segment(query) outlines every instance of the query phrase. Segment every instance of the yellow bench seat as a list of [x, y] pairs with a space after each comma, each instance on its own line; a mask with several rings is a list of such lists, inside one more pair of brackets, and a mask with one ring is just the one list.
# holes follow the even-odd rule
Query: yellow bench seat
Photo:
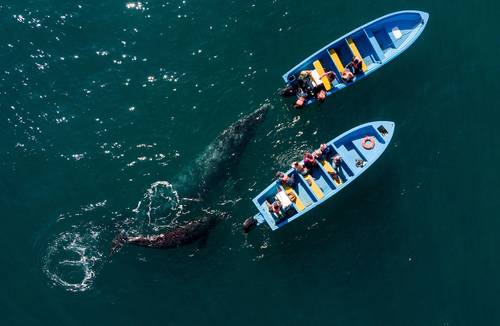
[[[313, 62], [313, 65], [320, 77], [321, 76], [325, 73], [325, 72], [323, 67], [319, 60], [317, 60]], [[327, 91], [331, 90], [331, 84], [327, 76], [323, 76], [321, 79], [326, 90]]]
[[286, 195], [292, 194], [294, 195], [296, 199], [292, 201], [296, 206], [299, 211], [301, 211], [305, 209], [305, 207], [303, 203], [296, 193], [291, 187], [286, 186], [284, 187]]
[[341, 72], [341, 75], [344, 70], [344, 67], [337, 52], [333, 49], [328, 49], [330, 56], [336, 67], [340, 74]]
[[338, 181], [333, 178], [334, 181], [336, 185], [338, 185], [342, 184], [342, 180], [338, 175], [337, 173], [332, 166], [327, 160], [321, 160], [321, 163], [325, 170], [329, 173], [333, 173], [337, 174], [338, 178], [339, 181]]
[[304, 176], [304, 178], [307, 182], [312, 190], [318, 198], [319, 199], [323, 199], [324, 195], [323, 193], [312, 177], [309, 175]]

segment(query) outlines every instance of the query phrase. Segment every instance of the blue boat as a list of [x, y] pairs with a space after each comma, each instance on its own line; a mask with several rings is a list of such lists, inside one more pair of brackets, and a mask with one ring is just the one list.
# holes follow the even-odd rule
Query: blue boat
[[[393, 59], [405, 50], [420, 36], [426, 25], [429, 17], [428, 13], [420, 11], [399, 11], [384, 16], [370, 22], [346, 34], [317, 51], [284, 74], [283, 78], [288, 87], [297, 79], [301, 71], [308, 70], [312, 72], [311, 78], [312, 86], [323, 86], [328, 96], [358, 81], [372, 73]], [[346, 65], [350, 63], [354, 55], [362, 60], [361, 70], [355, 76], [353, 82], [347, 83], [343, 82], [340, 77]], [[321, 77], [325, 71], [332, 71], [336, 74], [336, 78], [332, 80], [325, 76]], [[310, 97], [305, 104], [309, 104], [315, 101], [314, 97]]]
[[[254, 198], [253, 202], [259, 211], [253, 218], [253, 223], [258, 225], [266, 222], [272, 230], [276, 230], [295, 220], [302, 218], [305, 214], [330, 198], [348, 185], [359, 176], [375, 162], [389, 145], [393, 135], [395, 124], [389, 121], [377, 121], [360, 125], [344, 133], [327, 143], [329, 154], [317, 160], [317, 166], [304, 176], [293, 169], [287, 170], [286, 175], [294, 178], [296, 184], [291, 187], [285, 186], [280, 182], [276, 181], [271, 184]], [[271, 212], [269, 205], [279, 201], [280, 212]]]

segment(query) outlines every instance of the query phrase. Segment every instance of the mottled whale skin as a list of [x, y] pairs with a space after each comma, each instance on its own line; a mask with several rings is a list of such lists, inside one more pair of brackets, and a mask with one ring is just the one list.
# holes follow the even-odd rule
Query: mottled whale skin
[[239, 162], [241, 154], [255, 134], [257, 129], [263, 121], [270, 105], [266, 103], [253, 112], [241, 118], [226, 129], [217, 137], [184, 173], [182, 173], [174, 185], [181, 196], [186, 197], [201, 197], [219, 181], [231, 171], [231, 168]]
[[131, 244], [144, 247], [165, 249], [174, 248], [193, 243], [207, 236], [209, 231], [215, 226], [220, 219], [214, 216], [204, 216], [202, 218], [188, 222], [172, 230], [152, 236], [142, 236], [128, 237], [122, 234], [116, 237], [113, 242], [111, 250], [111, 254], [118, 251], [124, 244]]

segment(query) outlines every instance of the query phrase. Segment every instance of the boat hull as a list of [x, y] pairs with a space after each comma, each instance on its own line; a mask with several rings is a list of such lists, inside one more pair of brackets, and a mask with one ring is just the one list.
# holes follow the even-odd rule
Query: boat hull
[[[284, 81], [289, 84], [298, 77], [301, 71], [318, 69], [318, 61], [325, 71], [333, 71], [337, 78], [331, 82], [331, 88], [326, 86], [327, 96], [339, 91], [371, 74], [406, 50], [418, 38], [425, 28], [429, 18], [427, 13], [420, 11], [408, 11], [395, 12], [381, 17], [351, 31], [325, 46], [298, 64], [283, 75]], [[362, 71], [356, 74], [353, 82], [345, 83], [341, 81], [340, 76], [345, 66], [352, 60], [353, 56], [361, 57], [363, 64]], [[307, 100], [306, 105], [316, 100], [312, 97]]]
[[[254, 217], [259, 224], [266, 223], [272, 230], [276, 230], [301, 217], [336, 194], [343, 189], [358, 177], [376, 161], [388, 146], [393, 136], [395, 124], [389, 121], [375, 121], [358, 126], [349, 130], [327, 143], [327, 147], [330, 148], [330, 154], [322, 160], [318, 160], [317, 168], [312, 169], [308, 175], [302, 176], [292, 169], [288, 170], [286, 174], [294, 178], [297, 184], [290, 188], [276, 182], [271, 184], [254, 198], [253, 202], [259, 211]], [[277, 199], [283, 202], [287, 200], [280, 200], [285, 193], [290, 197], [297, 197], [292, 202], [287, 210], [279, 217], [268, 210], [268, 205]], [[337, 154], [342, 158], [341, 163], [336, 165], [334, 159]]]

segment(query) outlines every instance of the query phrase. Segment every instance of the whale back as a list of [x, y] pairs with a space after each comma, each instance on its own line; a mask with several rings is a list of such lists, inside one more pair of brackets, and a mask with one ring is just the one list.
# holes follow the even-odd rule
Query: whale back
[[207, 190], [215, 185], [219, 179], [228, 174], [233, 166], [237, 164], [241, 158], [241, 154], [255, 134], [258, 127], [263, 121], [268, 110], [268, 105], [265, 105], [248, 115], [243, 117], [224, 130], [206, 149], [185, 172], [181, 176], [176, 183], [176, 187], [180, 194], [190, 197], [195, 196], [203, 197]]

